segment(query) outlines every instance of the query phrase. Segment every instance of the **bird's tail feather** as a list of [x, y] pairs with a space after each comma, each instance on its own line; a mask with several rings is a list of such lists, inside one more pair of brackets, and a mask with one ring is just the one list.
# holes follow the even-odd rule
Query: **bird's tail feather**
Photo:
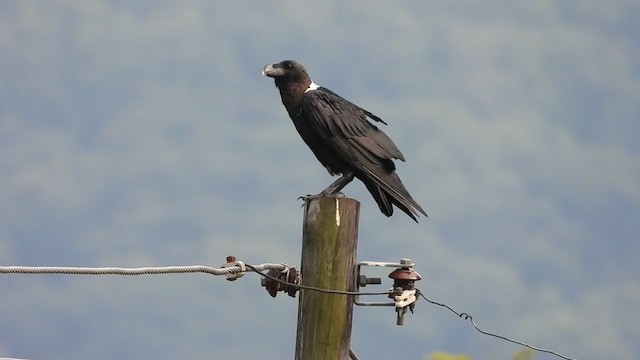
[[387, 216], [393, 215], [393, 204], [417, 222], [417, 217], [421, 214], [428, 216], [422, 208], [411, 196], [408, 191], [404, 186], [395, 171], [383, 174], [377, 174], [363, 166], [361, 169], [365, 172], [367, 179], [361, 179], [378, 204], [381, 211]]

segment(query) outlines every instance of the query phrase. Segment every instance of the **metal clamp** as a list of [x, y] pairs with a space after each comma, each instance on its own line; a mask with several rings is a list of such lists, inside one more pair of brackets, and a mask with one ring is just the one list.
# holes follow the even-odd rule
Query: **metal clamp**
[[224, 264], [219, 267], [223, 268], [236, 267], [240, 267], [241, 271], [242, 272], [231, 274], [226, 274], [226, 280], [230, 281], [234, 281], [240, 278], [244, 275], [246, 271], [246, 267], [244, 263], [241, 261], [237, 261], [235, 256], [228, 256], [226, 257], [227, 263]]
[[394, 291], [394, 300], [397, 319], [396, 323], [400, 326], [404, 325], [404, 315], [405, 315], [408, 307], [412, 314], [417, 300], [417, 289], [409, 290], [401, 290], [401, 288], [396, 288], [396, 292], [400, 294], [396, 296]]

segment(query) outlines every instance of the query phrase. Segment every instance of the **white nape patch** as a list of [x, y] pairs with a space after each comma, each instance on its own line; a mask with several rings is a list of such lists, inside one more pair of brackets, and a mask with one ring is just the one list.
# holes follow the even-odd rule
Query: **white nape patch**
[[340, 198], [336, 197], [336, 203], [335, 218], [336, 224], [339, 228], [340, 224], [340, 216], [339, 203], [339, 199]]
[[305, 93], [310, 91], [318, 89], [320, 86], [315, 83], [312, 81], [308, 88], [305, 91]]

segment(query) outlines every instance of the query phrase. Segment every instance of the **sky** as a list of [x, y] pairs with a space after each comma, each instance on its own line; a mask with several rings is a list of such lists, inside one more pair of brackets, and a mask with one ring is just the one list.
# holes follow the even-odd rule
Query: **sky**
[[[396, 166], [408, 190], [429, 214], [417, 224], [401, 212], [386, 218], [357, 180], [342, 191], [361, 202], [358, 260], [394, 262], [410, 256], [423, 279], [416, 286], [429, 298], [470, 314], [481, 328], [579, 359], [634, 359], [640, 351], [640, 267], [640, 142], [640, 3], [631, 0], [595, 1], [372, 1], [274, 2], [5, 0], [0, 7], [0, 265], [110, 266], [221, 265], [228, 254], [253, 265], [270, 262], [299, 265], [302, 217], [300, 195], [319, 192], [334, 180], [301, 141], [282, 106], [272, 79], [259, 76], [263, 65], [293, 58], [306, 66], [313, 80], [378, 115], [389, 124], [383, 128], [408, 159]], [[33, 359], [128, 359], [293, 358], [298, 301], [285, 296], [269, 297], [254, 273], [233, 282], [205, 275], [118, 277], [0, 275], [0, 356]], [[352, 347], [362, 360], [399, 356], [420, 360], [437, 351], [469, 354], [474, 360], [507, 359], [521, 347], [482, 335], [448, 311], [420, 300], [399, 328], [392, 308], [355, 308]], [[556, 359], [540, 352], [535, 359]]]

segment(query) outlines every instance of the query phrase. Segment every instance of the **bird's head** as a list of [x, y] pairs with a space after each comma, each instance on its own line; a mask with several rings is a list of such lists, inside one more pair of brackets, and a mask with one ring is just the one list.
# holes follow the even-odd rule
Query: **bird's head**
[[305, 68], [300, 64], [292, 60], [285, 60], [275, 64], [268, 64], [263, 68], [262, 75], [274, 78], [277, 84], [281, 82], [291, 82], [302, 83], [305, 85], [311, 84], [310, 78]]

